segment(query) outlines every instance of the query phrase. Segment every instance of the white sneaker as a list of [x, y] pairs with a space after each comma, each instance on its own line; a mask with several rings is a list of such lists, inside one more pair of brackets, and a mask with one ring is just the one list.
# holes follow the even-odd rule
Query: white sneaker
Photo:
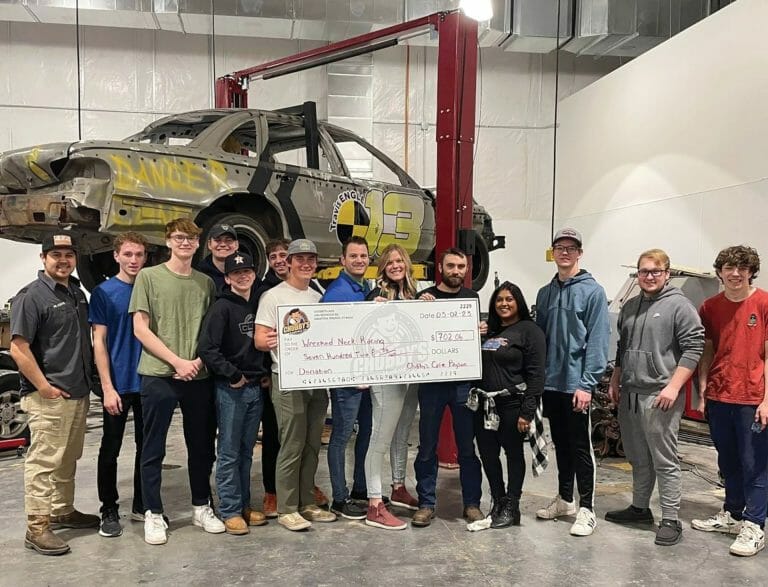
[[733, 535], [739, 534], [741, 529], [741, 522], [733, 519], [729, 512], [722, 510], [706, 520], [696, 519], [692, 519], [691, 524], [692, 528], [702, 531], [709, 532], [720, 532]]
[[731, 554], [739, 556], [752, 556], [756, 554], [765, 547], [765, 538], [764, 531], [752, 522], [745, 520], [741, 524], [741, 529], [736, 539], [731, 546], [729, 550]]
[[194, 506], [193, 521], [194, 525], [197, 526], [202, 527], [204, 531], [215, 534], [224, 533], [226, 529], [224, 524], [219, 518], [218, 519], [209, 505], [203, 505], [201, 506]]
[[590, 536], [593, 532], [596, 525], [596, 518], [594, 512], [586, 508], [581, 507], [578, 512], [575, 521], [570, 530], [570, 534], [576, 536]]
[[147, 510], [144, 516], [144, 539], [146, 543], [153, 545], [161, 545], [167, 543], [167, 537], [166, 530], [168, 527], [164, 519], [162, 514], [155, 514], [148, 510]]
[[570, 502], [564, 501], [558, 494], [551, 502], [549, 505], [536, 511], [536, 517], [542, 519], [553, 519], [561, 516], [572, 515], [577, 512], [575, 502]]

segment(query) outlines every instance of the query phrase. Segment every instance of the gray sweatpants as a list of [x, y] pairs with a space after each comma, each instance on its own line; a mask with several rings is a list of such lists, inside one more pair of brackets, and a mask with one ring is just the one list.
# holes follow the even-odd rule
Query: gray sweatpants
[[663, 519], [677, 520], [681, 501], [682, 486], [680, 465], [677, 453], [678, 432], [685, 401], [685, 392], [681, 391], [673, 407], [666, 411], [652, 407], [657, 395], [641, 395], [622, 389], [619, 404], [618, 417], [623, 445], [625, 453], [632, 467], [633, 479], [633, 506], [647, 509], [657, 478], [659, 487], [659, 496]]

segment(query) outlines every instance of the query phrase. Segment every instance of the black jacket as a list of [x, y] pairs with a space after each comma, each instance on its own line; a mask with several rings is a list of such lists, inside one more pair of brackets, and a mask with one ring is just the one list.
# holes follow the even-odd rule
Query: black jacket
[[268, 374], [265, 361], [265, 353], [256, 349], [254, 345], [254, 322], [256, 310], [256, 300], [254, 294], [248, 301], [228, 290], [221, 292], [209, 310], [203, 324], [197, 352], [215, 377], [226, 380], [230, 383], [236, 383], [244, 375], [249, 381], [258, 383], [260, 377]]

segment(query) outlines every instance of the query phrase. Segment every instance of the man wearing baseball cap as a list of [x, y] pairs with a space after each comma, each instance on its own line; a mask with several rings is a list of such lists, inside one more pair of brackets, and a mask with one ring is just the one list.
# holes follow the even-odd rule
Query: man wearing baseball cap
[[288, 258], [289, 274], [283, 282], [269, 290], [260, 298], [255, 321], [255, 345], [259, 350], [272, 352], [272, 377], [271, 398], [276, 413], [280, 443], [276, 471], [276, 483], [279, 523], [288, 529], [294, 531], [306, 529], [314, 522], [331, 522], [336, 520], [335, 514], [321, 509], [314, 502], [314, 479], [318, 464], [318, 457], [321, 444], [321, 435], [329, 398], [325, 389], [302, 390], [282, 392], [280, 388], [277, 347], [278, 343], [278, 305], [293, 305], [298, 306], [320, 302], [320, 294], [310, 288], [310, 282], [317, 267], [317, 248], [311, 240], [297, 239], [288, 244]]
[[210, 254], [199, 262], [197, 269], [211, 278], [215, 282], [217, 293], [226, 288], [225, 277], [225, 261], [229, 256], [238, 251], [239, 245], [238, 236], [234, 227], [230, 224], [216, 224], [210, 230], [208, 234], [207, 247]]
[[81, 513], [74, 508], [76, 462], [82, 454], [92, 380], [93, 363], [87, 302], [77, 279], [71, 276], [76, 266], [77, 245], [72, 234], [62, 232], [49, 235], [43, 238], [41, 258], [44, 269], [38, 273], [37, 279], [23, 288], [14, 299], [11, 317], [11, 355], [18, 366], [21, 377], [21, 408], [28, 414], [31, 443], [26, 457], [24, 475], [27, 527], [25, 546], [45, 555], [59, 555], [70, 551], [70, 546], [51, 530], [58, 528], [98, 528], [100, 520], [98, 516]]
[[256, 275], [252, 258], [245, 252], [237, 251], [225, 259], [225, 280], [229, 288], [221, 291], [207, 314], [202, 327], [198, 353], [214, 376], [216, 409], [218, 424], [218, 455], [216, 471], [217, 490], [220, 500], [219, 510], [227, 532], [236, 535], [248, 534], [248, 526], [259, 526], [267, 523], [264, 514], [253, 509], [250, 503], [250, 475], [253, 451], [263, 408], [262, 393], [262, 379], [266, 376], [265, 353], [255, 348], [253, 341], [255, 299], [251, 292]]
[[[576, 514], [576, 519], [569, 532], [575, 536], [590, 536], [597, 524], [593, 509], [595, 481], [595, 463], [591, 440], [590, 406], [593, 392], [604, 373], [607, 364], [610, 329], [607, 298], [603, 289], [588, 272], [580, 268], [579, 261], [583, 253], [581, 233], [572, 228], [561, 228], [554, 236], [552, 244], [557, 273], [538, 293], [536, 305], [536, 322], [545, 333], [547, 342], [546, 375], [543, 398], [544, 413], [549, 419], [552, 438], [555, 446], [559, 486], [558, 494], [548, 506], [535, 512], [538, 518], [549, 519]], [[580, 497], [578, 507], [574, 500], [574, 476], [577, 482]]]

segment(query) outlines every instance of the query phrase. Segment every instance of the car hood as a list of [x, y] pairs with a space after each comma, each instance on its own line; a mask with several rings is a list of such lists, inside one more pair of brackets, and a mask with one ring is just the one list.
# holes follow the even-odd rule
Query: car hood
[[43, 187], [59, 181], [58, 175], [64, 167], [68, 159], [69, 150], [73, 143], [53, 143], [9, 151], [0, 155], [0, 193], [20, 193], [31, 189]]

